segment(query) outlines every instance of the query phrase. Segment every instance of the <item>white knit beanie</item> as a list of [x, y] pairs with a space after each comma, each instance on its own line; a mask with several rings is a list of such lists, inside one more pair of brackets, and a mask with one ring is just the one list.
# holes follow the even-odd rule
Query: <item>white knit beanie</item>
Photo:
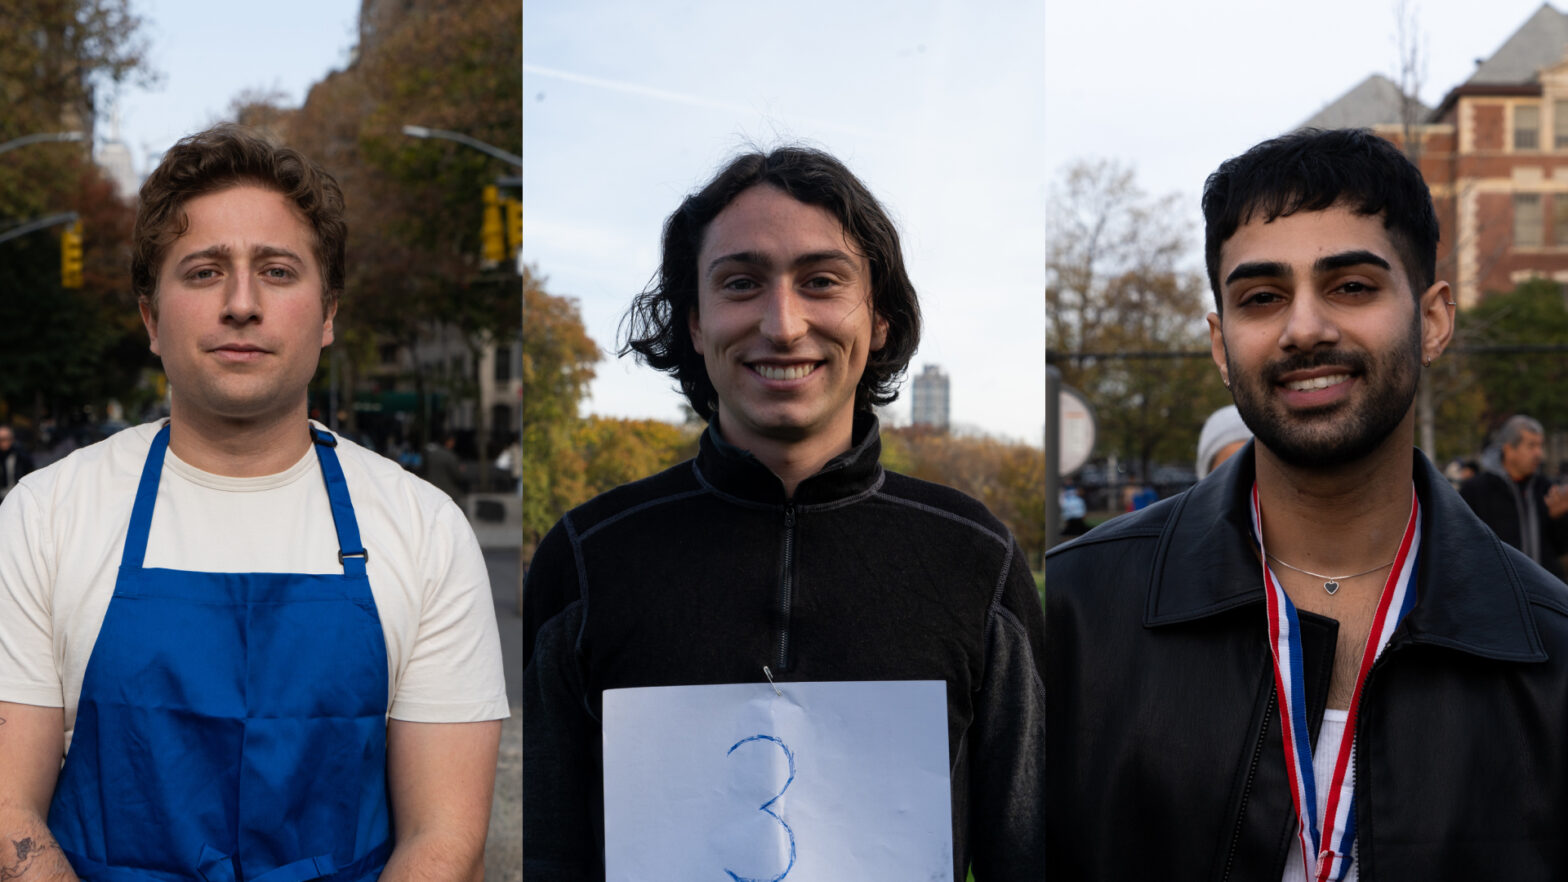
[[1235, 405], [1229, 405], [1216, 411], [1208, 417], [1201, 431], [1198, 445], [1195, 472], [1200, 480], [1210, 472], [1210, 462], [1221, 449], [1236, 441], [1246, 441], [1253, 435], [1243, 421]]

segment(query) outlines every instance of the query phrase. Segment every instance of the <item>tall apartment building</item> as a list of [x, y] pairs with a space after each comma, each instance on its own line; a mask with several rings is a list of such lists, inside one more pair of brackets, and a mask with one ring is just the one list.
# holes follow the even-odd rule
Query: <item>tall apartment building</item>
[[1308, 120], [1303, 125], [1368, 127], [1400, 146], [1417, 161], [1431, 189], [1441, 225], [1438, 275], [1453, 282], [1461, 309], [1475, 305], [1488, 291], [1508, 290], [1529, 278], [1544, 277], [1568, 284], [1568, 15], [1545, 3], [1494, 54], [1480, 61], [1470, 78], [1450, 89], [1436, 108], [1426, 108], [1386, 78], [1374, 74]]
[[912, 380], [912, 423], [917, 426], [925, 426], [945, 429], [949, 427], [950, 400], [949, 391], [950, 387], [948, 375], [938, 366], [928, 364]]

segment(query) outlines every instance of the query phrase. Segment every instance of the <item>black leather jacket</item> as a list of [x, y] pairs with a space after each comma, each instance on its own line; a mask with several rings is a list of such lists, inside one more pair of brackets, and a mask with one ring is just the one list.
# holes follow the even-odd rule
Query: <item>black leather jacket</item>
[[[1052, 879], [1279, 880], [1297, 823], [1288, 788], [1259, 569], [1251, 538], [1247, 502], [1254, 466], [1251, 445], [1217, 472], [1182, 495], [1113, 521], [1047, 556], [1047, 846]], [[1418, 452], [1414, 478], [1423, 509], [1417, 604], [1401, 624], [1363, 686], [1355, 766], [1358, 869], [1362, 880], [1568, 880], [1568, 590], [1490, 532]], [[1315, 741], [1323, 715], [1336, 643], [1337, 621], [1301, 612], [1310, 731]]]

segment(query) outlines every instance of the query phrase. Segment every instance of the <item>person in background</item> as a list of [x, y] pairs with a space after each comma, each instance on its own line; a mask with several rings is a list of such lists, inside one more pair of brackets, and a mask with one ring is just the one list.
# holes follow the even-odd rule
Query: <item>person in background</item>
[[1233, 403], [1218, 409], [1209, 416], [1202, 427], [1198, 444], [1195, 471], [1197, 478], [1201, 480], [1238, 452], [1253, 436]]
[[423, 463], [423, 478], [443, 491], [457, 503], [459, 508], [463, 508], [463, 479], [460, 462], [454, 451], [456, 440], [454, 433], [448, 432], [442, 436], [439, 444], [433, 442], [426, 445]]
[[33, 470], [34, 466], [32, 458], [26, 449], [17, 444], [13, 428], [8, 425], [0, 425], [0, 499], [4, 498], [19, 479]]
[[1087, 508], [1085, 501], [1073, 484], [1066, 484], [1061, 491], [1059, 501], [1062, 524], [1062, 536], [1078, 536], [1088, 531], [1086, 522]]
[[1544, 430], [1538, 421], [1526, 415], [1515, 415], [1506, 420], [1496, 436], [1501, 460], [1462, 483], [1458, 491], [1475, 513], [1505, 542], [1518, 549], [1559, 579], [1565, 579], [1560, 557], [1568, 547], [1568, 487], [1554, 484], [1538, 472], [1544, 458]]
[[1131, 499], [1131, 510], [1136, 511], [1144, 509], [1158, 500], [1158, 494], [1152, 486], [1147, 484], [1143, 484], [1138, 486]]
[[1474, 477], [1479, 471], [1479, 466], [1476, 460], [1467, 458], [1457, 458], [1450, 461], [1444, 470], [1444, 474], [1452, 486], [1457, 490], [1467, 481]]

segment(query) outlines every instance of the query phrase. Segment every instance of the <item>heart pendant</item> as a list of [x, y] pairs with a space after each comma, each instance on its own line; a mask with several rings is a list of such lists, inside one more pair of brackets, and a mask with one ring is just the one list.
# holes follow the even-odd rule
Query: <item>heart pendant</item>
[[1331, 580], [1323, 582], [1323, 586], [1327, 594], [1334, 595], [1340, 587], [1340, 582]]

